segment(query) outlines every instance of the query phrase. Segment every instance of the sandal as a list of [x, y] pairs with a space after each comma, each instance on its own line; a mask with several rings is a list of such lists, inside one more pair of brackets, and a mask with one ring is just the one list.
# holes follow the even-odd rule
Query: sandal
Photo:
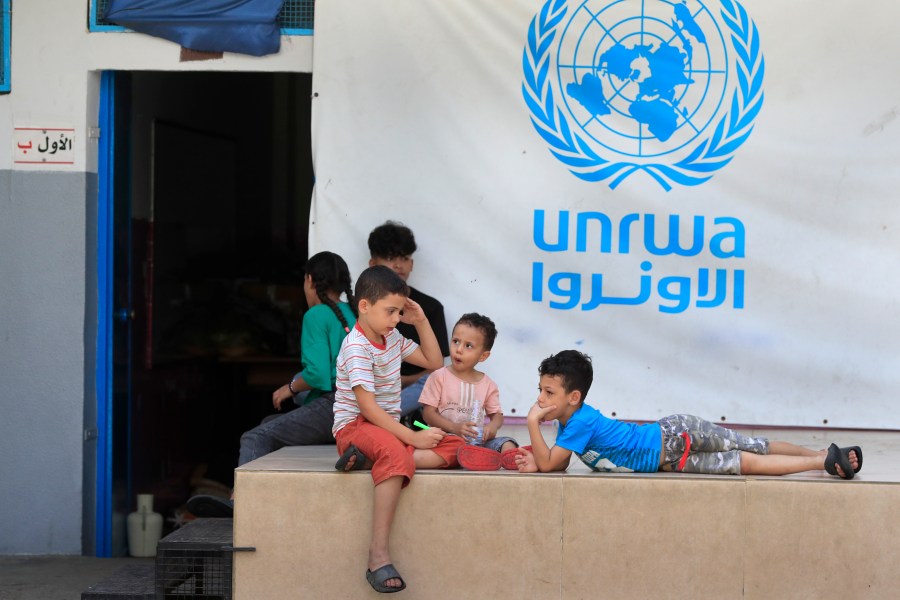
[[[393, 564], [389, 563], [373, 571], [367, 569], [366, 574], [366, 579], [375, 591], [382, 593], [391, 593], [398, 592], [406, 588], [405, 582], [396, 569]], [[400, 579], [401, 585], [397, 587], [393, 587], [385, 585], [386, 581], [390, 579]]]
[[[844, 479], [853, 479], [855, 472], [850, 464], [849, 455], [850, 448], [839, 448], [836, 444], [832, 443], [828, 450], [825, 462], [825, 469], [829, 474], [839, 476]], [[836, 465], [840, 467], [843, 474], [839, 475]]]
[[[335, 464], [335, 469], [341, 471], [351, 471], [366, 469], [367, 457], [354, 445], [350, 445], [344, 452]], [[352, 466], [348, 469], [345, 468], [349, 461], [349, 459], [355, 456], [356, 460]]]

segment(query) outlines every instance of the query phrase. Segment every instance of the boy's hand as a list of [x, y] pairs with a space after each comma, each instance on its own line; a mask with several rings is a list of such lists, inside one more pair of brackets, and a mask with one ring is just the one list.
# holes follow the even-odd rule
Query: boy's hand
[[483, 435], [483, 441], [488, 441], [495, 438], [499, 428], [493, 422], [489, 422], [484, 426]]
[[431, 427], [430, 429], [417, 431], [413, 436], [413, 440], [411, 445], [418, 449], [431, 449], [437, 446], [444, 437], [446, 435], [444, 431], [439, 428]]
[[273, 401], [273, 405], [276, 410], [281, 410], [281, 405], [288, 399], [293, 397], [293, 395], [290, 391], [288, 383], [279, 388], [274, 392], [272, 397]]
[[535, 403], [531, 408], [527, 416], [527, 420], [531, 421], [535, 420], [540, 423], [545, 421], [545, 416], [552, 411], [556, 409], [556, 405], [552, 405], [545, 408], [540, 407], [539, 403], [535, 402]]
[[427, 318], [423, 310], [419, 304], [407, 297], [403, 310], [402, 309], [400, 320], [404, 323], [414, 325], [417, 323], [427, 319]]
[[466, 422], [457, 424], [457, 435], [467, 439], [473, 439], [477, 434], [477, 430], [474, 422]]
[[527, 473], [538, 472], [538, 468], [535, 461], [533, 453], [523, 448], [518, 448], [515, 457], [515, 461], [519, 472]]

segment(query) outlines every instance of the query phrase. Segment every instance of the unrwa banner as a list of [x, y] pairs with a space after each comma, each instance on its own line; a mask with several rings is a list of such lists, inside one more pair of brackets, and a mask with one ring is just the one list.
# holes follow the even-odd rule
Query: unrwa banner
[[891, 25], [900, 10], [893, 2], [788, 1], [530, 0], [330, 0], [317, 6], [314, 47], [313, 150], [317, 180], [310, 223], [310, 251], [333, 250], [346, 258], [355, 277], [367, 264], [367, 232], [389, 218], [412, 227], [419, 245], [410, 284], [442, 300], [450, 327], [464, 311], [488, 314], [498, 324], [498, 340], [483, 369], [499, 383], [505, 414], [524, 415], [536, 397], [537, 365], [549, 354], [571, 347], [585, 352], [594, 359], [595, 381], [588, 400], [617, 418], [647, 420], [683, 411], [728, 423], [842, 427], [899, 428], [900, 414], [893, 397], [900, 381], [895, 264], [900, 253], [896, 191], [900, 182], [899, 80], [891, 75], [900, 47]]

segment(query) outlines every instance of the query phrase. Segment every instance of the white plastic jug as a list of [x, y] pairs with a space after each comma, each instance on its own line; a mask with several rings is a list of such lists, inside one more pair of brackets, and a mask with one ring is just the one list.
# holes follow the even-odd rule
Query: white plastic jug
[[163, 516], [153, 511], [153, 494], [137, 494], [137, 510], [129, 514], [127, 518], [128, 543], [130, 555], [134, 557], [152, 557], [156, 555], [157, 544], [161, 536], [163, 523]]

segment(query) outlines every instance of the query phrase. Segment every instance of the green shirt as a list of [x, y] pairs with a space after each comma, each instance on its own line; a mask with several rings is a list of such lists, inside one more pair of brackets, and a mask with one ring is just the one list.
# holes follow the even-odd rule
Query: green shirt
[[[311, 389], [305, 400], [306, 403], [334, 389], [336, 376], [336, 360], [343, 340], [347, 332], [331, 308], [323, 303], [310, 308], [303, 316], [301, 338], [301, 370], [300, 374]], [[356, 318], [348, 304], [338, 301], [337, 306], [347, 321], [350, 330], [355, 326]]]

